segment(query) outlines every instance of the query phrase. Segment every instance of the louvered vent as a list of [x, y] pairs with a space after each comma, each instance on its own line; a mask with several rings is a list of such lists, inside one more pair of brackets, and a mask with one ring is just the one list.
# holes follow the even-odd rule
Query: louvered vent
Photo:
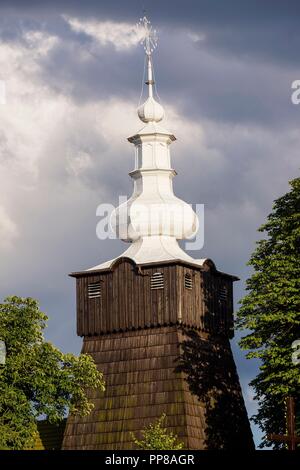
[[151, 289], [153, 290], [162, 289], [164, 288], [164, 284], [163, 273], [157, 272], [158, 273], [154, 273], [151, 277]]
[[100, 282], [96, 282], [88, 284], [88, 298], [91, 299], [97, 298], [101, 298], [101, 286]]
[[188, 274], [185, 274], [184, 284], [186, 289], [187, 289], [191, 290], [193, 286], [192, 276], [191, 275], [187, 273]]
[[219, 288], [219, 300], [222, 302], [226, 302], [228, 298], [228, 291], [226, 287], [224, 286]]

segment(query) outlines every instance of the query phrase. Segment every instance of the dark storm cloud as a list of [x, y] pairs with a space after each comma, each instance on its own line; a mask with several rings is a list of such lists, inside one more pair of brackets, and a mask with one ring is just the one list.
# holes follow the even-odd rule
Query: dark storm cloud
[[[297, 67], [289, 72], [279, 68], [269, 67], [259, 63], [250, 65], [246, 62], [229, 59], [221, 55], [215, 56], [206, 51], [205, 41], [200, 49], [185, 35], [177, 38], [164, 32], [155, 59], [158, 90], [164, 102], [176, 103], [183, 113], [196, 119], [207, 117], [214, 120], [237, 123], [243, 122], [254, 123], [264, 126], [288, 126], [298, 120], [298, 109], [290, 103], [291, 84], [297, 76]], [[111, 44], [98, 49], [92, 46], [92, 39], [74, 33], [70, 34], [65, 23], [64, 28], [67, 34], [61, 33], [62, 42], [41, 60], [41, 71], [48, 86], [71, 95], [76, 101], [93, 100], [110, 96], [127, 96], [137, 105], [141, 86], [143, 59], [142, 52], [134, 48], [127, 51], [117, 52]], [[78, 57], [80, 50], [86, 51], [89, 57], [83, 64]], [[171, 55], [170, 51], [175, 44], [177, 55]]]
[[197, 118], [206, 117], [222, 121], [258, 123], [263, 126], [276, 125], [287, 125], [291, 121], [295, 122], [299, 114], [297, 108], [290, 103], [291, 84], [298, 75], [297, 62], [287, 70], [282, 66], [249, 61], [242, 58], [238, 59], [219, 52], [212, 51], [209, 45], [209, 38], [195, 44], [187, 37], [181, 37], [176, 44], [176, 54], [170, 54], [171, 43], [164, 34], [156, 58], [156, 65], [159, 72], [159, 88], [163, 97], [171, 101], [176, 101], [187, 115], [193, 115]]
[[[160, 43], [155, 57], [159, 90], [165, 101], [176, 101], [183, 113], [222, 121], [258, 123], [264, 126], [289, 126], [291, 121], [298, 119], [298, 109], [290, 102], [291, 84], [299, 76], [300, 18], [300, 2], [254, 2], [210, 2], [172, 2], [172, 9], [169, 2], [150, 3], [149, 12], [160, 32]], [[1, 21], [3, 37], [14, 39], [26, 29], [42, 29], [61, 38], [63, 42], [45, 57], [42, 70], [49, 85], [66, 93], [71, 93], [75, 100], [92, 100], [110, 95], [122, 96], [126, 94], [137, 101], [140, 87], [142, 70], [142, 53], [135, 48], [117, 53], [112, 45], [96, 48], [90, 36], [72, 31], [61, 15], [70, 14], [82, 19], [86, 18], [102, 20], [109, 19], [135, 22], [142, 7], [140, 2], [84, 2], [45, 2], [41, 3], [35, 2], [26, 2], [26, 10], [23, 3], [14, 2], [8, 11], [5, 2], [1, 3], [4, 13]], [[78, 59], [79, 50], [85, 50], [90, 57], [84, 64]], [[204, 39], [190, 39], [189, 34], [198, 35]]]
[[16, 0], [1, 0], [2, 10], [47, 19], [61, 12], [88, 18], [123, 20], [135, 22], [142, 13], [144, 8], [157, 26], [169, 24], [173, 27], [184, 28], [189, 28], [209, 34], [209, 47], [221, 52], [249, 58], [249, 60], [278, 61], [292, 64], [298, 60], [298, 56], [300, 33], [300, 3], [296, 0], [283, 1], [279, 0], [229, 0], [225, 1], [211, 0], [175, 0], [171, 2], [158, 0], [104, 1], [88, 0], [84, 2], [73, 0], [48, 0], [41, 2], [37, 0], [26, 1]]

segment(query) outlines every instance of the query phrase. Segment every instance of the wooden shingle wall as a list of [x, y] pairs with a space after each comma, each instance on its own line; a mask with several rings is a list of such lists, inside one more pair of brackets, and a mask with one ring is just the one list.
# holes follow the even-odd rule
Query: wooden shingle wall
[[174, 325], [91, 337], [84, 340], [83, 352], [91, 354], [99, 369], [103, 371], [107, 389], [103, 392], [90, 392], [90, 397], [95, 406], [89, 416], [83, 417], [69, 416], [67, 423], [63, 445], [63, 449], [102, 450], [112, 450], [133, 449], [134, 445], [131, 432], [139, 438], [144, 427], [166, 414], [166, 426], [168, 430], [178, 435], [179, 440], [183, 442], [185, 449], [253, 449], [253, 441], [245, 407], [228, 339], [220, 337], [211, 341], [209, 335]]
[[84, 341], [83, 352], [91, 354], [98, 365], [99, 369], [103, 371], [106, 382], [106, 391], [91, 394], [95, 407], [89, 416], [83, 418], [72, 416], [68, 419], [63, 445], [63, 449], [130, 449], [134, 447], [130, 433], [134, 432], [138, 437], [143, 428], [164, 413], [167, 415], [166, 428], [176, 433], [187, 449], [200, 449], [204, 447], [204, 433], [205, 427], [204, 410], [197, 398], [190, 393], [182, 373], [175, 372], [176, 363], [179, 353], [179, 346], [181, 333], [178, 327], [173, 326], [118, 333], [91, 338]]

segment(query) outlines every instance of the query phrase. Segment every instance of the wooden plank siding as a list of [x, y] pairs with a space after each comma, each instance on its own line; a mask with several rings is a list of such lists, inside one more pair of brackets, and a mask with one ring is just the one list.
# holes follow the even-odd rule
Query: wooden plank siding
[[[175, 265], [149, 266], [143, 266], [137, 267], [134, 262], [126, 259], [119, 262], [112, 271], [95, 273], [85, 273], [77, 278], [77, 332], [79, 336], [88, 336], [155, 326], [180, 324], [212, 333], [221, 334], [232, 337], [233, 322], [232, 279], [212, 270], [203, 270], [190, 266]], [[100, 281], [101, 287], [101, 298], [88, 299], [88, 284]], [[150, 280], [152, 275], [159, 272], [163, 274], [164, 289], [151, 289]], [[219, 292], [222, 287], [227, 288], [228, 298], [226, 302], [220, 300]], [[191, 275], [192, 285], [191, 290], [185, 287], [185, 274]]]

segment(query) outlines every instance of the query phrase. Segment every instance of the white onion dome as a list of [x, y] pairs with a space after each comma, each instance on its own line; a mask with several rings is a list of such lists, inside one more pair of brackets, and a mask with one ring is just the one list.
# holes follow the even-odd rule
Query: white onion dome
[[163, 119], [164, 115], [164, 110], [162, 106], [151, 96], [149, 96], [145, 103], [140, 106], [137, 111], [139, 116], [140, 120], [146, 123], [151, 122], [159, 122]]
[[190, 205], [177, 198], [171, 191], [167, 195], [167, 181], [164, 175], [158, 175], [154, 178], [160, 180], [159, 184], [161, 191], [155, 194], [154, 190], [152, 194], [136, 193], [126, 202], [112, 212], [110, 221], [112, 229], [116, 233], [118, 237], [127, 242], [133, 242], [145, 237], [165, 236], [177, 239], [187, 239], [192, 237], [197, 233], [199, 226], [199, 221], [197, 216]]

